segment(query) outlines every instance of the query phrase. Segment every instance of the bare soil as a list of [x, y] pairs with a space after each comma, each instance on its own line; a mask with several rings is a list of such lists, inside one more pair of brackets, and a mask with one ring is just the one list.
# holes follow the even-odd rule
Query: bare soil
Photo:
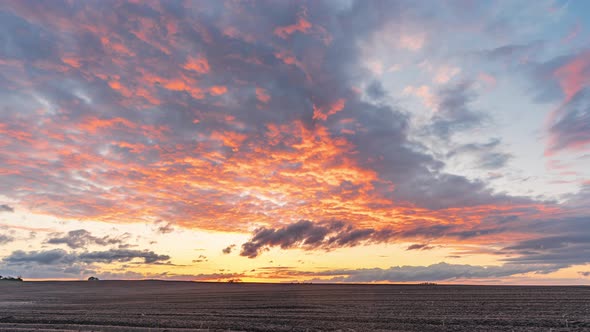
[[590, 331], [590, 287], [483, 286], [376, 285], [238, 284], [148, 281], [100, 281], [96, 282], [20, 282], [0, 284], [0, 331], [196, 331], [438, 331]]

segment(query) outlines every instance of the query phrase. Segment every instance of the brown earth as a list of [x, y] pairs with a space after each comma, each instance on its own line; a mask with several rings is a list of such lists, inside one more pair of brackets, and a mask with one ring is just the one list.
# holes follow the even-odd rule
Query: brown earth
[[13, 282], [0, 284], [0, 331], [195, 331], [393, 331], [590, 331], [590, 287], [482, 286], [372, 285], [236, 284], [148, 281], [100, 281], [96, 282]]

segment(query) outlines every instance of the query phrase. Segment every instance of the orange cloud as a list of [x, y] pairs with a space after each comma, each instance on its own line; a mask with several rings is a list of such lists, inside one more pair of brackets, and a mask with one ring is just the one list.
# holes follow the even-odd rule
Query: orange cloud
[[62, 61], [70, 66], [75, 68], [79, 68], [81, 65], [80, 66], [80, 61], [78, 58], [72, 57], [68, 57], [70, 58], [63, 58]]
[[267, 91], [263, 88], [256, 88], [255, 91], [256, 97], [260, 103], [265, 103], [265, 104], [269, 102], [271, 98]]
[[206, 58], [202, 57], [188, 57], [187, 61], [184, 66], [185, 69], [194, 71], [203, 74], [208, 73], [210, 70], [209, 64]]
[[288, 38], [292, 34], [296, 32], [306, 33], [312, 28], [312, 24], [303, 17], [299, 16], [296, 23], [291, 25], [279, 27], [275, 28], [274, 34], [284, 39]]
[[345, 100], [343, 99], [338, 99], [337, 101], [325, 109], [320, 108], [315, 106], [314, 104], [313, 109], [314, 111], [313, 115], [313, 119], [327, 120], [328, 117], [339, 112], [344, 109], [345, 105]]
[[135, 53], [130, 50], [122, 43], [117, 41], [112, 38], [105, 37], [101, 37], [101, 41], [104, 47], [118, 53], [129, 56], [135, 56]]
[[127, 97], [131, 97], [132, 93], [131, 90], [122, 85], [119, 81], [113, 80], [108, 82], [109, 86], [113, 89], [119, 91], [123, 96]]
[[225, 86], [214, 86], [210, 88], [209, 87], [209, 92], [211, 95], [218, 96], [227, 93], [227, 87]]

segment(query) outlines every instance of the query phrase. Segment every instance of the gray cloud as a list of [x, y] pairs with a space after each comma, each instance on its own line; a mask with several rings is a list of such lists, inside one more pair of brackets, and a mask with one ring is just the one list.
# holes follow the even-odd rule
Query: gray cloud
[[199, 263], [208, 261], [207, 257], [204, 255], [199, 255], [198, 258], [192, 261], [194, 263]]
[[553, 152], [565, 149], [579, 149], [590, 144], [590, 88], [585, 88], [577, 93], [564, 107], [558, 117], [549, 129], [551, 135], [548, 150]]
[[12, 236], [3, 234], [0, 234], [0, 245], [6, 244], [15, 240], [14, 239]]
[[478, 54], [492, 61], [498, 61], [510, 65], [522, 63], [523, 59], [528, 59], [538, 54], [544, 46], [544, 42], [536, 40], [525, 44], [510, 44], [497, 47], [492, 49], [482, 51]]
[[491, 152], [481, 156], [479, 162], [477, 166], [483, 169], [491, 169], [489, 170], [498, 169], [504, 167], [513, 156], [511, 154], [498, 152]]
[[82, 253], [78, 256], [81, 261], [93, 263], [92, 262], [110, 263], [115, 262], [127, 262], [137, 258], [142, 259], [146, 264], [162, 262], [170, 260], [170, 256], [157, 254], [152, 251], [144, 250], [143, 251], [137, 250], [116, 249], [112, 249], [107, 251], [91, 252]]
[[1, 204], [3, 205], [0, 205], [0, 212], [14, 212], [14, 208], [8, 205], [4, 204]]
[[434, 134], [442, 138], [447, 139], [454, 134], [458, 132], [474, 128], [482, 124], [487, 118], [485, 114], [481, 112], [472, 109], [471, 104], [477, 96], [472, 86], [472, 82], [465, 81], [454, 85], [445, 87], [438, 92], [438, 97], [439, 101], [436, 114], [433, 118], [432, 123], [428, 129]]
[[225, 254], [230, 254], [236, 246], [237, 245], [233, 244], [226, 247], [227, 248], [222, 249], [222, 253]]
[[[376, 243], [392, 242], [399, 239], [439, 239], [444, 237], [465, 239], [492, 234], [497, 229], [489, 230], [474, 229], [467, 231], [458, 229], [457, 225], [441, 225], [421, 224], [417, 221], [413, 226], [396, 229], [386, 227], [381, 229], [369, 228], [358, 228], [353, 225], [339, 221], [324, 221], [315, 223], [307, 220], [300, 221], [277, 228], [267, 228], [263, 227], [255, 230], [250, 240], [242, 244], [240, 255], [245, 257], [254, 258], [272, 247], [279, 247], [283, 249], [299, 248], [306, 250], [320, 249], [325, 250]], [[429, 246], [416, 244], [407, 250], [420, 249], [425, 250], [433, 248]]]
[[406, 250], [408, 251], [413, 250], [429, 250], [434, 248], [434, 247], [427, 244], [413, 244], [409, 246], [408, 246]]
[[495, 138], [486, 143], [471, 143], [459, 145], [451, 150], [446, 156], [450, 158], [457, 155], [468, 155], [476, 158], [476, 167], [483, 169], [498, 169], [504, 167], [513, 156], [507, 153], [497, 151], [501, 143], [501, 139]]
[[546, 263], [561, 264], [569, 266], [573, 265], [590, 263], [590, 234], [582, 232], [578, 234], [574, 233], [556, 236], [543, 237], [525, 241], [519, 242], [515, 245], [509, 246], [500, 251], [499, 254], [508, 254], [511, 258], [505, 258], [504, 261], [525, 264], [539, 264]]
[[388, 231], [377, 231], [373, 229], [356, 229], [351, 226], [341, 222], [326, 222], [316, 224], [310, 221], [305, 220], [301, 220], [297, 222], [277, 229], [261, 228], [255, 231], [252, 239], [242, 245], [240, 255], [246, 257], [253, 258], [259, 255], [261, 251], [273, 246], [278, 246], [283, 249], [298, 247], [306, 249], [327, 249], [339, 247], [354, 246], [360, 243], [374, 241], [379, 242], [385, 240], [388, 235]]
[[463, 279], [498, 278], [533, 272], [538, 273], [544, 273], [553, 272], [559, 269], [559, 266], [551, 265], [529, 265], [507, 264], [499, 266], [482, 266], [472, 265], [452, 264], [441, 262], [441, 263], [425, 266], [401, 266], [391, 267], [387, 269], [375, 268], [371, 269], [339, 270], [327, 271], [326, 275], [342, 275], [344, 276], [334, 277], [329, 281], [348, 282], [410, 282], [433, 281], [442, 281], [456, 279]]
[[20, 250], [15, 251], [11, 254], [3, 259], [3, 261], [12, 264], [16, 264], [35, 263], [45, 265], [57, 264], [60, 263], [67, 264], [75, 262], [77, 260], [77, 256], [74, 254], [68, 253], [64, 250], [60, 249], [52, 249], [54, 250], [42, 251], [35, 251], [27, 252]]
[[159, 233], [164, 234], [172, 233], [175, 230], [172, 224], [170, 223], [165, 223], [162, 225], [158, 226], [158, 229], [157, 229]]
[[144, 250], [131, 250], [113, 249], [106, 251], [84, 252], [82, 253], [68, 252], [62, 249], [55, 249], [44, 251], [35, 251], [27, 252], [20, 250], [15, 251], [3, 258], [4, 262], [10, 264], [25, 264], [34, 263], [44, 265], [67, 265], [77, 263], [83, 263], [87, 264], [98, 263], [127, 262], [137, 259], [142, 259], [144, 263], [149, 264], [167, 261], [171, 258], [166, 255], [158, 255], [152, 251]]
[[70, 231], [66, 234], [53, 234], [54, 237], [49, 238], [46, 243], [53, 244], [65, 244], [69, 247], [73, 249], [84, 248], [90, 245], [95, 245], [104, 246], [120, 244], [118, 245], [124, 245], [124, 241], [130, 237], [130, 234], [126, 233], [118, 237], [114, 238], [109, 236], [99, 237], [93, 236], [89, 231], [82, 229]]

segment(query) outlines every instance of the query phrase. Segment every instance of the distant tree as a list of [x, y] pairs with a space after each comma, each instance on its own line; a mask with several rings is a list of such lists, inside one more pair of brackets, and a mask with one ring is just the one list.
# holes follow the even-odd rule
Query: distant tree
[[0, 281], [20, 281], [22, 282], [23, 280], [21, 276], [15, 277], [17, 278], [6, 276], [7, 277], [1, 276], [0, 277]]
[[99, 278], [92, 276], [88, 278], [88, 281], [99, 281]]

